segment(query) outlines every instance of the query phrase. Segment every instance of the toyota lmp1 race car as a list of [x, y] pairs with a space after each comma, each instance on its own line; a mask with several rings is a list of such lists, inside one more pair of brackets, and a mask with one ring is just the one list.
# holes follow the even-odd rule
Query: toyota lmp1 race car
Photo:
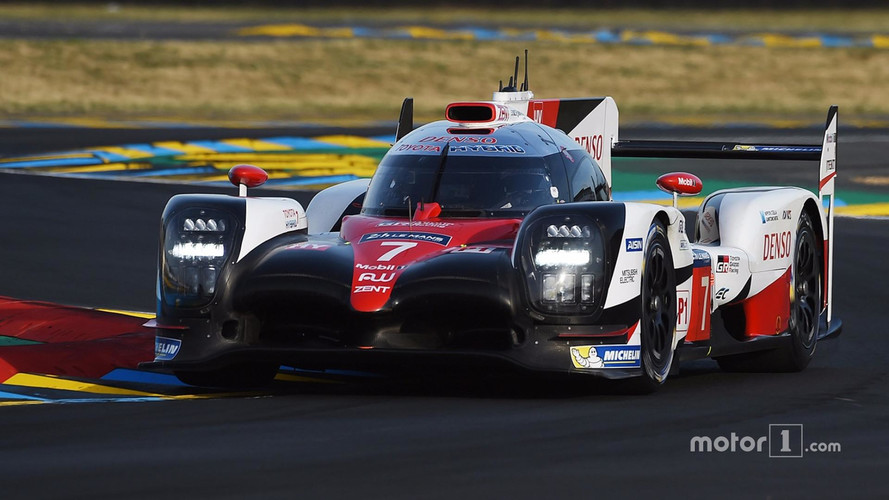
[[[240, 195], [177, 195], [169, 201], [162, 215], [157, 289], [156, 358], [142, 366], [172, 371], [185, 383], [210, 386], [255, 385], [272, 380], [281, 364], [308, 370], [429, 371], [463, 367], [585, 374], [627, 380], [645, 391], [654, 390], [684, 361], [711, 357], [725, 369], [749, 371], [799, 371], [811, 361], [818, 340], [839, 333], [842, 323], [831, 316], [833, 197], [836, 168], [837, 112], [830, 108], [821, 146], [618, 140], [618, 110], [612, 98], [535, 99], [525, 80], [518, 88], [518, 61], [515, 76], [487, 102], [456, 102], [447, 106], [444, 119], [412, 130], [412, 100], [405, 99], [395, 142], [370, 179], [353, 180], [320, 191], [305, 209], [292, 199], [248, 197], [246, 188], [261, 185], [268, 176], [259, 168], [243, 164], [229, 171]], [[611, 159], [619, 156], [815, 160], [821, 165], [818, 195], [798, 187], [760, 187], [720, 190], [703, 200], [690, 233], [675, 199], [701, 192], [701, 179], [686, 173], [665, 174], [656, 184], [674, 195], [673, 206], [612, 201]]]

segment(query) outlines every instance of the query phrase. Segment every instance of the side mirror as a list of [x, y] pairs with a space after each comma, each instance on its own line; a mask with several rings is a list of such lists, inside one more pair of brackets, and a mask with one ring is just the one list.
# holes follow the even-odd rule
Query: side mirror
[[674, 208], [678, 208], [678, 196], [691, 196], [699, 194], [702, 190], [703, 184], [699, 177], [689, 173], [679, 172], [673, 172], [662, 175], [657, 179], [656, 184], [661, 190], [672, 194]]
[[247, 164], [240, 164], [230, 169], [228, 175], [229, 179], [233, 185], [238, 186], [239, 190], [239, 197], [247, 197], [247, 187], [258, 187], [267, 181], [269, 176], [266, 171], [258, 167]]

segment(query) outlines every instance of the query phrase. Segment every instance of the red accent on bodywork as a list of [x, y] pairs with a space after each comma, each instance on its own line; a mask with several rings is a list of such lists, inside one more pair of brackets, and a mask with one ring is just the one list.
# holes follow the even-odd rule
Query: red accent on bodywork
[[152, 319], [142, 325], [144, 327], [149, 328], [153, 328], [171, 330], [188, 330], [189, 328], [188, 326], [178, 325], [173, 325], [161, 324], [156, 321], [156, 319]]
[[113, 337], [126, 333], [142, 331], [143, 318], [134, 317], [88, 309], [58, 305], [44, 302], [28, 301], [0, 297], [0, 335], [43, 343], [87, 341]]
[[703, 185], [701, 179], [692, 174], [681, 172], [674, 172], [661, 175], [656, 182], [657, 186], [662, 190], [669, 193], [677, 193], [684, 196], [696, 195], [701, 192]]
[[611, 337], [615, 337], [629, 335], [637, 328], [639, 321], [638, 321], [631, 326], [625, 329], [610, 332], [598, 333], [560, 333], [557, 338], [588, 338]]
[[449, 104], [446, 108], [446, 116], [447, 120], [457, 123], [484, 123], [496, 121], [505, 121], [509, 118], [508, 109], [505, 105], [496, 104], [488, 102], [457, 102]]
[[552, 127], [556, 126], [561, 99], [538, 99], [529, 101], [527, 116], [537, 122]]
[[836, 176], [836, 172], [832, 172], [822, 179], [819, 183], [819, 191], [822, 190], [827, 183]]
[[789, 267], [786, 272], [760, 292], [739, 303], [743, 308], [746, 320], [745, 335], [751, 337], [766, 335], [774, 335], [787, 330], [790, 313], [790, 297], [791, 271]]
[[145, 319], [117, 314], [40, 302], [26, 301], [0, 297], [0, 335], [42, 343], [0, 347], [0, 381], [4, 381], [20, 372], [89, 378], [100, 378], [116, 368], [136, 368], [140, 362], [151, 360], [153, 355], [155, 332], [141, 327]]
[[243, 164], [230, 168], [228, 175], [229, 179], [233, 185], [238, 186], [243, 184], [249, 187], [257, 187], [268, 181], [268, 174], [262, 168], [247, 164]]
[[711, 266], [703, 266], [693, 268], [692, 283], [692, 287], [691, 312], [688, 329], [685, 340], [691, 342], [710, 339], [710, 319], [711, 299], [712, 291], [710, 282], [711, 270]]
[[438, 216], [441, 212], [441, 208], [439, 204], [434, 202], [430, 203], [424, 203], [420, 202], [422, 203], [418, 203], [417, 209], [414, 215], [415, 220], [421, 221], [425, 221]]
[[[511, 242], [515, 239], [521, 219], [434, 219], [409, 221], [403, 218], [387, 218], [355, 215], [344, 219], [340, 236], [352, 244], [354, 255], [354, 267], [350, 302], [355, 311], [368, 312], [378, 311], [385, 306], [399, 277], [406, 268], [416, 263], [466, 245], [470, 245], [505, 240]], [[419, 237], [427, 235], [442, 237], [447, 241], [438, 243]], [[365, 236], [374, 234], [374, 238], [362, 240]]]

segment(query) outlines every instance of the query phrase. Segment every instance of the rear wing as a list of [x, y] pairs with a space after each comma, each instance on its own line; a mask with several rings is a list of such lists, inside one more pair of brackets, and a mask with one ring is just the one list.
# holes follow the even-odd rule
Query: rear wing
[[[832, 281], [833, 267], [834, 199], [837, 162], [837, 106], [830, 106], [821, 144], [801, 145], [759, 144], [728, 142], [618, 140], [612, 141], [611, 156], [618, 157], [698, 158], [757, 160], [788, 160], [819, 161], [820, 166], [818, 188], [819, 199], [825, 214], [827, 225], [825, 236], [827, 279]], [[827, 319], [830, 323], [832, 308], [832, 286], [826, 286]]]

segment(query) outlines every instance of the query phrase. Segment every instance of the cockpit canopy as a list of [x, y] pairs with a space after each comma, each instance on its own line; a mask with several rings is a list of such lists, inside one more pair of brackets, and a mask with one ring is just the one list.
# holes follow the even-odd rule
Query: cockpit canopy
[[446, 159], [444, 168], [439, 169], [440, 159], [439, 155], [392, 155], [386, 157], [375, 173], [364, 202], [363, 213], [374, 215], [408, 215], [408, 207], [415, 209], [418, 203], [439, 203], [443, 216], [461, 217], [508, 216], [525, 213], [539, 206], [556, 203], [562, 194], [554, 182], [549, 162], [546, 158], [526, 157], [522, 158], [500, 157], [451, 156]]
[[362, 213], [369, 215], [394, 216], [407, 216], [422, 203], [437, 203], [441, 209], [440, 217], [522, 217], [532, 210], [543, 205], [581, 201], [609, 200], [610, 194], [603, 174], [590, 155], [567, 136], [553, 137], [550, 133], [560, 133], [531, 122], [493, 128], [478, 135], [469, 136], [456, 134], [453, 128], [442, 130], [434, 124], [416, 130], [394, 146], [381, 162], [374, 175], [363, 203]]

